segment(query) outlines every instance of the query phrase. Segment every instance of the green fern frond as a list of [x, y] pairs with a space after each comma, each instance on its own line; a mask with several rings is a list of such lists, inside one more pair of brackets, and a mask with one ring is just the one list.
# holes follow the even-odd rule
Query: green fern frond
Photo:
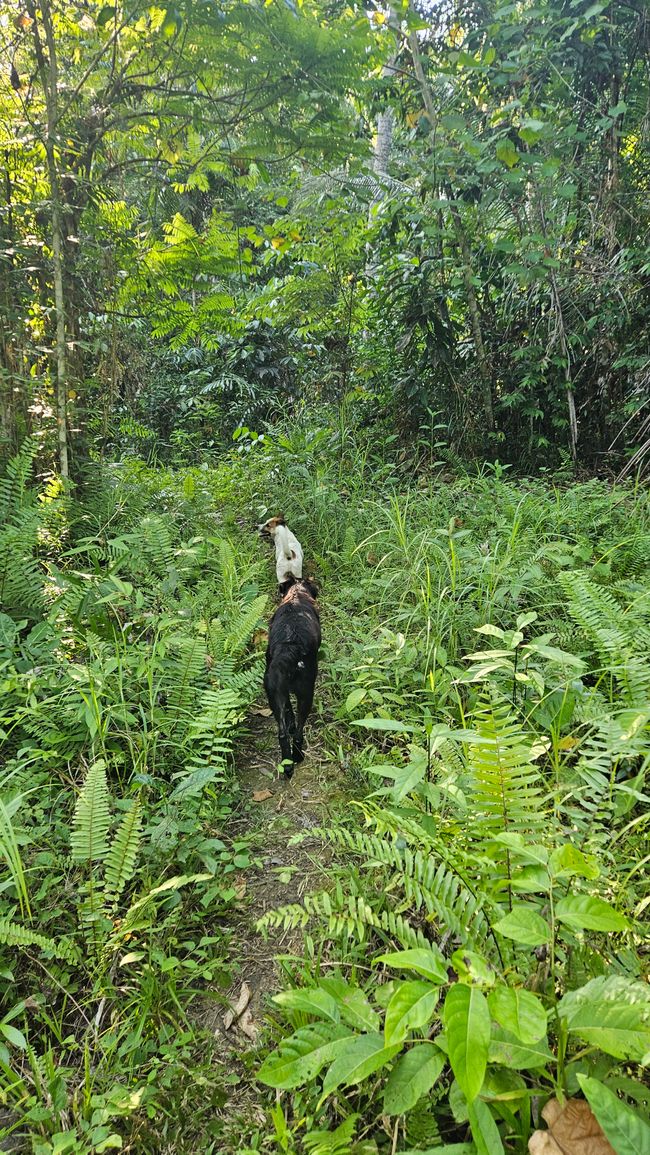
[[0, 942], [8, 946], [26, 947], [37, 946], [45, 952], [67, 961], [73, 961], [76, 957], [76, 952], [74, 946], [64, 940], [55, 941], [44, 935], [32, 931], [8, 919], [0, 919]]
[[110, 820], [109, 811], [109, 795], [104, 761], [99, 760], [90, 767], [76, 803], [71, 834], [71, 858], [74, 863], [91, 862], [104, 859], [107, 849], [107, 838]]
[[237, 607], [229, 618], [225, 613], [221, 618], [212, 619], [207, 628], [208, 649], [212, 658], [216, 661], [241, 655], [250, 641], [251, 635], [262, 619], [267, 602], [265, 594], [254, 598], [250, 603]]
[[375, 910], [362, 894], [348, 893], [338, 884], [332, 892], [324, 891], [305, 896], [302, 901], [269, 911], [256, 923], [256, 930], [265, 935], [272, 929], [292, 930], [303, 929], [312, 922], [319, 922], [329, 936], [338, 938], [346, 934], [360, 942], [367, 941], [369, 932], [383, 932], [406, 949], [414, 947], [425, 947], [429, 945], [429, 940], [421, 929], [413, 927], [404, 916], [388, 910]]
[[163, 575], [175, 566], [175, 551], [168, 522], [162, 516], [150, 515], [142, 520], [140, 527], [142, 547], [158, 573]]
[[471, 808], [475, 811], [483, 840], [500, 833], [516, 831], [531, 834], [544, 828], [545, 822], [541, 776], [532, 764], [532, 738], [523, 732], [518, 721], [511, 716], [508, 705], [483, 701], [473, 717], [472, 726], [477, 738], [468, 747], [469, 791]]
[[169, 638], [169, 651], [165, 660], [162, 687], [167, 693], [169, 709], [181, 713], [192, 712], [196, 704], [197, 694], [206, 684], [208, 679], [207, 654], [205, 639], [197, 636], [178, 635]]
[[560, 581], [566, 593], [569, 612], [595, 651], [601, 663], [604, 677], [616, 681], [618, 692], [630, 706], [640, 705], [650, 697], [650, 664], [648, 660], [648, 635], [646, 598], [634, 598], [627, 607], [618, 600], [613, 590], [598, 584], [581, 571], [574, 571], [560, 575]]
[[254, 598], [250, 605], [242, 607], [236, 615], [227, 623], [224, 653], [228, 655], [240, 655], [250, 641], [251, 635], [262, 619], [267, 603], [267, 598], [264, 594]]
[[232, 749], [232, 739], [235, 726], [245, 713], [245, 709], [237, 692], [226, 688], [205, 691], [201, 698], [199, 713], [190, 726], [189, 737], [193, 750], [193, 760], [219, 767], [223, 766]]
[[142, 809], [140, 800], [136, 798], [131, 807], [123, 816], [104, 862], [104, 880], [106, 897], [109, 902], [115, 902], [128, 882], [133, 876], [140, 842], [142, 819]]
[[38, 441], [34, 438], [25, 441], [17, 454], [8, 461], [5, 468], [5, 476], [0, 479], [0, 523], [8, 521], [13, 511], [24, 504], [27, 496], [27, 487], [32, 475], [33, 462], [38, 450]]
[[[486, 900], [470, 889], [461, 865], [453, 862], [451, 853], [440, 840], [430, 839], [416, 821], [410, 822], [380, 809], [371, 803], [364, 803], [361, 808], [370, 822], [374, 820], [382, 831], [389, 829], [393, 838], [399, 837], [402, 843], [412, 837], [420, 846], [402, 846], [365, 831], [343, 827], [310, 829], [308, 836], [321, 838], [331, 844], [356, 854], [364, 866], [373, 871], [378, 867], [384, 867], [390, 878], [392, 891], [401, 889], [415, 911], [424, 910], [442, 931], [450, 931], [464, 946], [485, 950], [491, 937], [490, 925], [483, 908]], [[381, 913], [390, 919], [391, 912], [387, 909]], [[393, 879], [398, 883], [397, 889], [392, 884]]]

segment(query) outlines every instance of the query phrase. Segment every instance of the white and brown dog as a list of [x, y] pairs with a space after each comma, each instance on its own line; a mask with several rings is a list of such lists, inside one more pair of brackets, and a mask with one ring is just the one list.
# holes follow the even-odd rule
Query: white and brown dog
[[278, 584], [282, 589], [284, 583], [302, 579], [303, 551], [300, 543], [287, 526], [284, 517], [280, 515], [269, 519], [258, 527], [261, 535], [274, 540], [276, 555], [276, 572]]

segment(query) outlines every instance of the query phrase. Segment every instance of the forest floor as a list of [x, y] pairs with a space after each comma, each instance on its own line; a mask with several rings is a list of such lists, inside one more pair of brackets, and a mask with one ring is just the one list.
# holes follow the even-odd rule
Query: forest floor
[[[270, 929], [264, 936], [257, 930], [257, 922], [267, 911], [299, 902], [304, 895], [324, 889], [332, 882], [332, 854], [317, 837], [309, 837], [309, 831], [328, 824], [351, 795], [342, 767], [320, 746], [316, 718], [307, 729], [308, 745], [305, 761], [297, 767], [291, 781], [277, 775], [279, 754], [275, 722], [262, 705], [253, 710], [236, 759], [241, 805], [227, 827], [230, 838], [250, 838], [260, 867], [246, 871], [241, 916], [232, 929], [230, 952], [236, 968], [235, 979], [226, 999], [238, 1012], [230, 1026], [226, 1007], [213, 1003], [204, 1008], [203, 1026], [213, 1031], [227, 1071], [240, 1078], [234, 1083], [223, 1111], [224, 1129], [222, 1155], [241, 1151], [242, 1143], [258, 1128], [268, 1128], [268, 1097], [255, 1082], [256, 1050], [268, 1027], [266, 1012], [271, 1009], [270, 997], [283, 988], [282, 966], [305, 966], [305, 930]], [[296, 834], [306, 836], [294, 845], [291, 841]]]

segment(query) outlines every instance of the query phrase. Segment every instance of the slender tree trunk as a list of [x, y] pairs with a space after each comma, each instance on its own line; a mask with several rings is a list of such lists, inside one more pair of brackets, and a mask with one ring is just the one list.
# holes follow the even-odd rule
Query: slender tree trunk
[[58, 179], [53, 148], [48, 159], [52, 204], [52, 228], [56, 331], [56, 390], [57, 434], [61, 477], [69, 478], [69, 467], [67, 425], [67, 379], [65, 313], [63, 278], [63, 243], [62, 220]]
[[[549, 276], [553, 308], [552, 312], [555, 318], [555, 332], [551, 334], [547, 351], [547, 357], [557, 341], [562, 354], [569, 426], [569, 440], [572, 459], [574, 467], [577, 463], [578, 424], [573, 381], [571, 353], [567, 338], [567, 334], [559, 285], [555, 271], [550, 267]], [[534, 180], [531, 184], [535, 194], [533, 203], [539, 229], [544, 239], [545, 249], [550, 253], [545, 212], [541, 194]]]
[[[377, 176], [387, 174], [391, 155], [394, 120], [394, 113], [392, 108], [388, 108], [377, 116], [376, 136], [373, 161], [373, 170]], [[382, 71], [382, 77], [392, 74], [392, 67], [389, 63]]]
[[[462, 258], [462, 276], [467, 302], [471, 329], [475, 347], [481, 386], [481, 402], [487, 431], [491, 433], [495, 429], [492, 393], [492, 379], [491, 370], [483, 339], [479, 306], [473, 282], [471, 250], [458, 208], [451, 188], [448, 184], [445, 190], [448, 198], [451, 217], [457, 242]], [[438, 120], [432, 93], [425, 75], [420, 54], [417, 34], [414, 30], [407, 38], [412, 58], [415, 75], [419, 85], [435, 146], [435, 136], [438, 129]]]
[[65, 305], [63, 263], [63, 220], [60, 185], [55, 143], [58, 125], [58, 63], [49, 0], [39, 0], [40, 9], [47, 53], [46, 57], [39, 27], [34, 0], [27, 0], [27, 10], [32, 21], [36, 59], [46, 106], [46, 130], [45, 151], [50, 188], [53, 270], [56, 328], [55, 348], [56, 352], [56, 412], [59, 465], [62, 477], [69, 478], [69, 463], [67, 417], [67, 378]]

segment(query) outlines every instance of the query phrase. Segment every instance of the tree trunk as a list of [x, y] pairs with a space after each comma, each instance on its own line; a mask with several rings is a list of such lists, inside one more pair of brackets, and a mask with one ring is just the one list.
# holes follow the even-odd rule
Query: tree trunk
[[[377, 176], [387, 174], [391, 155], [394, 120], [393, 108], [388, 108], [383, 112], [379, 113], [377, 119], [376, 136], [373, 161], [373, 170]], [[389, 75], [393, 72], [390, 64], [385, 66], [382, 72], [383, 76]]]
[[56, 354], [56, 412], [59, 467], [63, 478], [69, 478], [69, 464], [67, 418], [67, 380], [65, 307], [63, 265], [63, 219], [61, 201], [61, 193], [55, 146], [58, 124], [58, 63], [49, 0], [39, 0], [40, 9], [47, 53], [46, 58], [41, 37], [34, 0], [27, 0], [27, 10], [32, 22], [36, 60], [45, 101], [47, 121], [45, 147], [50, 193], [54, 291], [56, 326], [55, 350]]
[[[549, 274], [552, 307], [551, 315], [555, 317], [555, 328], [553, 333], [549, 333], [549, 341], [546, 353], [548, 358], [556, 343], [559, 344], [563, 360], [564, 378], [567, 402], [570, 450], [574, 467], [577, 463], [578, 424], [572, 370], [571, 352], [567, 338], [567, 334], [559, 285], [555, 271], [550, 267]], [[540, 232], [544, 239], [545, 250], [550, 254], [545, 211], [540, 191], [535, 181], [531, 181], [531, 186], [535, 194], [533, 206]]]
[[[457, 243], [462, 257], [462, 271], [463, 283], [466, 295], [471, 329], [476, 351], [476, 355], [481, 383], [481, 402], [487, 431], [491, 433], [495, 429], [492, 395], [491, 371], [483, 340], [479, 306], [472, 278], [472, 265], [471, 250], [451, 187], [447, 185], [445, 190], [449, 203], [450, 212]], [[407, 38], [413, 62], [415, 75], [419, 85], [435, 146], [435, 136], [438, 129], [438, 120], [432, 93], [424, 73], [418, 43], [417, 34], [414, 30]]]
[[48, 149], [48, 168], [51, 188], [52, 210], [52, 229], [56, 330], [56, 396], [57, 430], [60, 470], [62, 477], [67, 479], [69, 475], [68, 441], [67, 434], [67, 386], [65, 312], [63, 281], [63, 246], [62, 219], [57, 171], [53, 149], [50, 157]]

